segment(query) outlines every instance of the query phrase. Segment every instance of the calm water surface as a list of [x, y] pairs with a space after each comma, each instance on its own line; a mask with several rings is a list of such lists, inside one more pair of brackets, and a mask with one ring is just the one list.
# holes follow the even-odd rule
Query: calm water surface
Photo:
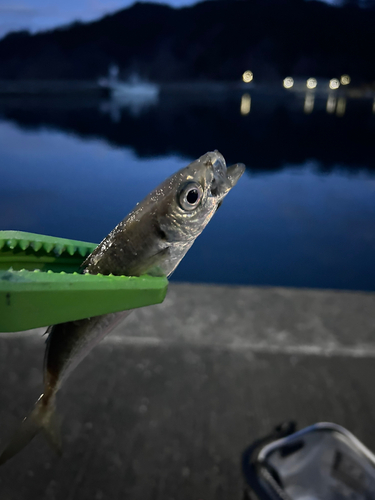
[[151, 105], [116, 103], [108, 100], [56, 99], [7, 99], [0, 102], [0, 229], [14, 229], [98, 242], [153, 188], [166, 177], [209, 150], [219, 149], [230, 163], [241, 161], [247, 165], [247, 171], [186, 257], [174, 275], [172, 280], [200, 282], [375, 290], [375, 169], [373, 155], [375, 116], [370, 101], [349, 101], [327, 105], [327, 97], [315, 98], [312, 109], [306, 107], [306, 96], [272, 96], [253, 93], [249, 99], [240, 95], [180, 96], [161, 96], [159, 102]]

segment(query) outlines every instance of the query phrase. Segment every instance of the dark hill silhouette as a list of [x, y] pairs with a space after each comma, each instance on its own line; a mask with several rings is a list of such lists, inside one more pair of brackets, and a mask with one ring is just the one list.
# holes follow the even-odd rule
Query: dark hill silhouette
[[321, 2], [298, 0], [258, 0], [233, 1], [217, 0], [200, 3], [188, 8], [174, 9], [164, 5], [140, 3], [91, 23], [80, 23], [33, 35], [26, 32], [13, 33], [0, 40], [0, 79], [93, 79], [107, 72], [109, 64], [116, 63], [121, 68], [123, 78], [135, 72], [147, 79], [160, 82], [198, 80], [238, 80], [245, 69], [251, 68], [259, 81], [268, 81], [285, 74], [330, 77], [346, 73], [360, 81], [374, 81], [375, 67], [372, 63], [372, 56], [375, 45], [375, 10], [357, 8], [350, 3], [342, 8], [332, 7]]

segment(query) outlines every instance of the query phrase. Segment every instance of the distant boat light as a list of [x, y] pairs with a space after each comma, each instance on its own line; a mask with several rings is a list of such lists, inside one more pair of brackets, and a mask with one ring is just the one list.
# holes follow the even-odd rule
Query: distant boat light
[[329, 88], [334, 90], [339, 88], [340, 84], [339, 80], [335, 78], [334, 78], [330, 80], [329, 84]]
[[288, 89], [293, 87], [294, 83], [294, 79], [291, 77], [287, 77], [283, 80], [283, 84], [284, 88]]
[[348, 85], [351, 81], [351, 79], [349, 75], [346, 74], [341, 76], [340, 81], [342, 85]]
[[314, 78], [309, 78], [306, 83], [307, 88], [312, 89], [316, 88], [317, 84], [317, 80]]
[[252, 81], [253, 79], [253, 73], [249, 70], [248, 70], [243, 73], [242, 78], [245, 83], [248, 83]]

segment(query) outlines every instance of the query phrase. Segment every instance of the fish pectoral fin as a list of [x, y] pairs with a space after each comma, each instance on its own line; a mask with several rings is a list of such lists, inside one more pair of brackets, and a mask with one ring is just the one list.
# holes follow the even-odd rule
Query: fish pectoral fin
[[54, 398], [50, 398], [46, 399], [46, 395], [42, 395], [38, 400], [30, 414], [23, 420], [20, 426], [11, 439], [9, 443], [0, 456], [0, 465], [2, 465], [24, 448], [35, 436], [42, 428], [48, 441], [58, 454], [61, 454], [61, 442], [55, 410]]
[[151, 255], [140, 265], [136, 265], [131, 267], [130, 275], [138, 276], [140, 275], [147, 274], [151, 276], [156, 277], [164, 276], [165, 273], [159, 263], [165, 258], [166, 258], [170, 250], [169, 246], [162, 249], [156, 253]]

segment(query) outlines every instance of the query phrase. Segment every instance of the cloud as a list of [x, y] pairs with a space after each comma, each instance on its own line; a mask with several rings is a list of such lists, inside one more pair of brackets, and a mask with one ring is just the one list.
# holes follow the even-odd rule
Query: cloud
[[26, 5], [17, 4], [19, 5], [9, 4], [4, 4], [4, 3], [0, 1], [0, 13], [30, 13], [32, 14], [38, 11], [34, 8]]
[[68, 24], [76, 20], [88, 21], [101, 16], [107, 12], [119, 9], [125, 4], [131, 3], [126, 0], [111, 0], [108, 2], [85, 0], [78, 2], [75, 0], [66, 0], [52, 6], [50, 0], [24, 0], [20, 2], [11, 3], [9, 0], [0, 0], [0, 36], [4, 36], [7, 32], [27, 29], [32, 32], [53, 28], [62, 25]]
[[29, 19], [37, 15], [38, 15], [38, 9], [24, 5], [3, 5], [0, 2], [0, 18], [3, 22], [4, 16], [8, 19]]
[[21, 3], [11, 4], [0, 0], [0, 36], [4, 36], [7, 32], [23, 30], [27, 29], [32, 32], [52, 28], [61, 24], [67, 23], [71, 21], [69, 13], [69, 9], [61, 9], [47, 4], [45, 0], [26, 0]]
[[[86, 22], [99, 18], [106, 14], [128, 7], [137, 0], [66, 0], [52, 3], [51, 0], [14, 0], [0, 0], [0, 37], [11, 31], [26, 30], [33, 32], [54, 28], [58, 26], [70, 24], [74, 21], [78, 20]], [[200, 0], [146, 0], [156, 3], [163, 3], [178, 7], [195, 3]]]

